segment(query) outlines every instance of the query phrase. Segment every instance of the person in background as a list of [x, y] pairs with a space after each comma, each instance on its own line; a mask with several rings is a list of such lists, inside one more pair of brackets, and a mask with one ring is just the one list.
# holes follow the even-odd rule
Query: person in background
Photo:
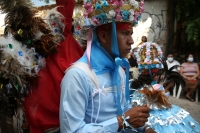
[[138, 76], [138, 65], [137, 60], [134, 54], [134, 53], [137, 48], [133, 48], [135, 49], [132, 49], [130, 53], [127, 54], [126, 58], [128, 59], [130, 66], [129, 72], [130, 76], [130, 79], [136, 79]]
[[128, 59], [130, 66], [131, 67], [138, 67], [138, 65], [136, 57], [134, 55], [134, 51], [133, 50], [129, 53], [128, 53], [126, 58]]
[[146, 36], [142, 36], [141, 41], [137, 46], [137, 47], [142, 44], [146, 42], [147, 42], [147, 37]]
[[[179, 72], [180, 70], [180, 63], [174, 59], [174, 54], [172, 53], [168, 53], [166, 62], [169, 70], [171, 68], [174, 66], [177, 66], [175, 67], [174, 68], [172, 71], [174, 71]], [[174, 86], [174, 82], [168, 82], [164, 84], [163, 85], [165, 89], [165, 92], [167, 92], [171, 90], [171, 88], [172, 90]]]
[[174, 58], [174, 54], [173, 53], [169, 53], [167, 56], [167, 60], [166, 60], [168, 67], [169, 70], [172, 66], [178, 65], [179, 67], [173, 69], [173, 71], [179, 72], [180, 70], [180, 63], [176, 60]]
[[194, 59], [193, 54], [187, 54], [185, 57], [185, 59], [186, 62], [182, 63], [184, 64], [181, 64], [180, 74], [185, 78], [186, 82], [186, 88], [185, 86], [186, 96], [185, 94], [186, 99], [187, 99], [192, 102], [194, 102], [194, 99], [192, 97], [193, 92], [197, 89], [198, 82], [197, 78], [199, 75], [199, 68], [197, 64], [197, 63], [194, 62]]

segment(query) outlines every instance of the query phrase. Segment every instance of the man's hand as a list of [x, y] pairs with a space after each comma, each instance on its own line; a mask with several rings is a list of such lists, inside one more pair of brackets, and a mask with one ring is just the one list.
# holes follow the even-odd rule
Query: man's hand
[[135, 128], [137, 128], [141, 127], [145, 125], [145, 121], [146, 122], [148, 121], [149, 113], [150, 109], [145, 105], [144, 106], [140, 106], [131, 108], [131, 109], [126, 112], [125, 113], [125, 117], [127, 116], [131, 117], [126, 121]]

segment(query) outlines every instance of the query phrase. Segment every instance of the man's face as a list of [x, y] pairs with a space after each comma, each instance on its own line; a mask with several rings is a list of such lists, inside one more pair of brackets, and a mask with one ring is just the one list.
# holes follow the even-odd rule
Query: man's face
[[130, 52], [131, 48], [131, 46], [134, 42], [132, 38], [133, 30], [131, 29], [129, 30], [117, 30], [117, 34], [118, 42], [120, 57], [123, 58], [125, 58], [128, 53]]

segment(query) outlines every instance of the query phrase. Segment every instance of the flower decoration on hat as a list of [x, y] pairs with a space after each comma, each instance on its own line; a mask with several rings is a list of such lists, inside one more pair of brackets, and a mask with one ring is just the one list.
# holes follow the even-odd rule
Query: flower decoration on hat
[[106, 24], [112, 22], [113, 18], [115, 21], [124, 22], [130, 22], [134, 25], [135, 24], [137, 24], [137, 22], [141, 13], [144, 11], [144, 0], [140, 0], [140, 2], [139, 2], [135, 0], [105, 0], [101, 1], [97, 0], [93, 1], [89, 0], [85, 0], [84, 3], [84, 9], [85, 25], [88, 26], [98, 26], [104, 24]]

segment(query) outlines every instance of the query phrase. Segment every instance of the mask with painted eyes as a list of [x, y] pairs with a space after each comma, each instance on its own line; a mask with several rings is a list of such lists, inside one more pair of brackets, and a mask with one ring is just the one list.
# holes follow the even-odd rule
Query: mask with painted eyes
[[189, 57], [188, 60], [189, 62], [193, 62], [194, 61], [193, 57]]

